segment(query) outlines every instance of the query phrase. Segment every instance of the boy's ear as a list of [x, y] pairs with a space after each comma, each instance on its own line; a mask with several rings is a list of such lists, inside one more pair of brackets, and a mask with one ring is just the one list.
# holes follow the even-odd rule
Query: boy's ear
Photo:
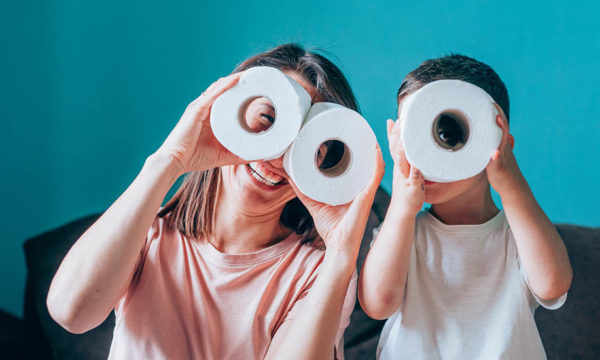
[[514, 138], [512, 134], [509, 134], [509, 143], [511, 147], [511, 149], [514, 149]]

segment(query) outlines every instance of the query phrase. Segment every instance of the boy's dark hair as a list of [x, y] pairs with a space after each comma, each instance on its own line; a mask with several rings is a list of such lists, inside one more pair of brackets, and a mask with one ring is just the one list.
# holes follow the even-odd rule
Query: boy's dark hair
[[481, 62], [467, 56], [456, 54], [452, 55], [426, 60], [417, 68], [408, 74], [401, 83], [397, 96], [399, 102], [406, 96], [414, 92], [427, 84], [437, 80], [452, 79], [460, 80], [468, 82], [481, 88], [486, 91], [503, 110], [508, 120], [509, 117], [509, 99], [507, 90], [505, 85], [496, 72], [489, 66]]

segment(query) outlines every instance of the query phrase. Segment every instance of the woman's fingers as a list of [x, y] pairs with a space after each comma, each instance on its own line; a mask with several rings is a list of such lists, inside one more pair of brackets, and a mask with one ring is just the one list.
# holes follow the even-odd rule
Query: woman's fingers
[[209, 86], [206, 91], [202, 94], [193, 102], [197, 107], [198, 114], [201, 117], [207, 117], [214, 102], [218, 97], [231, 88], [237, 84], [242, 73], [236, 73], [225, 77], [221, 78]]
[[376, 145], [375, 162], [375, 166], [368, 184], [352, 202], [346, 214], [348, 216], [352, 219], [359, 219], [361, 215], [368, 215], [377, 190], [382, 180], [385, 170], [385, 165], [379, 144]]
[[366, 189], [374, 195], [376, 192], [383, 177], [385, 170], [385, 164], [379, 144], [377, 142], [376, 146], [376, 150], [375, 154], [376, 160], [375, 165], [369, 184]]
[[300, 200], [305, 206], [311, 215], [312, 216], [314, 217], [314, 211], [317, 205], [323, 205], [323, 204], [312, 199], [302, 193], [291, 178], [288, 178], [288, 181], [295, 193]]

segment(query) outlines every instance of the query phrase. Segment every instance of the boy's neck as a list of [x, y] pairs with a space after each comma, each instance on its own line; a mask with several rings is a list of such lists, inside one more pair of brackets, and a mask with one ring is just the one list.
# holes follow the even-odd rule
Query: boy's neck
[[465, 193], [443, 203], [433, 204], [430, 209], [430, 213], [443, 223], [450, 225], [473, 225], [485, 223], [497, 215], [500, 211], [495, 204], [492, 198], [489, 184], [486, 183], [484, 190], [476, 186]]

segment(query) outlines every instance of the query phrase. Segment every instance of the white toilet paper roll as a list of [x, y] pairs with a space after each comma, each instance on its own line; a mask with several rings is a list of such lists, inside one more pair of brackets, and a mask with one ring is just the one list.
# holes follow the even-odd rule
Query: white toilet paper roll
[[[340, 205], [350, 202], [367, 184], [373, 172], [376, 142], [376, 138], [371, 128], [364, 118], [356, 112], [337, 104], [322, 102], [312, 106], [302, 127], [296, 139], [284, 156], [284, 168], [302, 193], [315, 200], [332, 205]], [[338, 140], [345, 144], [344, 154], [338, 164], [327, 170], [319, 169], [316, 162], [316, 156], [320, 145], [329, 140]]]
[[[218, 141], [234, 154], [248, 161], [274, 159], [283, 155], [296, 136], [311, 105], [311, 97], [302, 86], [279, 70], [271, 67], [254, 67], [245, 71], [235, 86], [224, 93], [212, 105], [210, 122], [212, 130]], [[246, 128], [242, 113], [247, 104], [254, 99], [263, 96], [269, 98], [275, 109], [275, 121], [269, 129], [258, 133], [253, 133]]]
[[[496, 123], [497, 112], [492, 97], [479, 87], [460, 80], [440, 80], [428, 84], [407, 97], [403, 102], [400, 115], [402, 140], [408, 162], [419, 169], [427, 180], [439, 182], [450, 182], [469, 178], [483, 171], [489, 162], [491, 154], [500, 144], [502, 132]], [[455, 120], [464, 136], [464, 145], [451, 146], [443, 142], [438, 134], [440, 115], [446, 115]]]

